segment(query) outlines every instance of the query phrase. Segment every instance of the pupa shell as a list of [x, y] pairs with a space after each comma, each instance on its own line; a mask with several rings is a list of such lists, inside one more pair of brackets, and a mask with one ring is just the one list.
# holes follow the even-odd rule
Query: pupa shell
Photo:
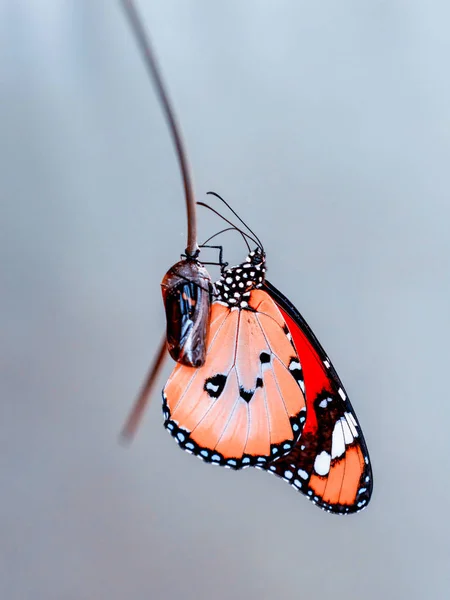
[[161, 284], [167, 324], [167, 345], [169, 353], [174, 360], [188, 366], [199, 367], [204, 364], [206, 356], [206, 343], [209, 329], [212, 286], [210, 275], [204, 266], [196, 259], [186, 258], [173, 265], [164, 276]]

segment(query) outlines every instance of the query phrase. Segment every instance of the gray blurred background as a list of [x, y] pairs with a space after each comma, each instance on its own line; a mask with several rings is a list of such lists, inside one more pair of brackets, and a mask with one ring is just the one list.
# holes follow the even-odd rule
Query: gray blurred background
[[[187, 142], [200, 200], [210, 188], [227, 198], [262, 239], [268, 253], [269, 279], [293, 301], [316, 331], [342, 377], [364, 429], [374, 467], [375, 488], [371, 506], [359, 515], [343, 518], [321, 512], [289, 486], [258, 471], [233, 472], [213, 468], [182, 452], [163, 429], [159, 391], [131, 448], [121, 448], [116, 438], [159, 342], [164, 322], [159, 284], [163, 274], [185, 248], [185, 219], [181, 182], [171, 140], [131, 32], [118, 2], [103, 0], [0, 0], [0, 184], [2, 207], [1, 243], [0, 600], [291, 599], [375, 600], [380, 598], [447, 599], [450, 593], [448, 389], [450, 160], [449, 3], [413, 0], [265, 1], [141, 0], [139, 6], [151, 33]], [[224, 234], [225, 259], [241, 260], [246, 249], [236, 234]], [[201, 213], [201, 238], [222, 228], [215, 217]], [[158, 387], [162, 387], [171, 367], [168, 363]]]

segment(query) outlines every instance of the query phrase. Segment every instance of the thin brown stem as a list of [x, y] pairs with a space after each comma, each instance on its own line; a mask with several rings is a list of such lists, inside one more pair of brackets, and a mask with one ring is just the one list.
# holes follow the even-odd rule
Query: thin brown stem
[[170, 130], [176, 150], [183, 181], [187, 212], [187, 221], [188, 227], [186, 256], [194, 256], [198, 253], [197, 234], [197, 221], [196, 208], [192, 178], [182, 137], [180, 128], [176, 120], [174, 111], [165, 88], [155, 55], [152, 49], [149, 37], [144, 28], [142, 21], [132, 0], [121, 0], [122, 4], [127, 15], [140, 49], [144, 58], [145, 65], [152, 79]]
[[135, 403], [121, 433], [121, 439], [125, 442], [130, 442], [134, 436], [141, 420], [145, 409], [149, 401], [150, 397], [152, 391], [158, 375], [165, 359], [167, 352], [166, 336], [164, 335], [161, 341], [160, 346], [152, 364], [148, 372], [147, 377], [142, 387]]

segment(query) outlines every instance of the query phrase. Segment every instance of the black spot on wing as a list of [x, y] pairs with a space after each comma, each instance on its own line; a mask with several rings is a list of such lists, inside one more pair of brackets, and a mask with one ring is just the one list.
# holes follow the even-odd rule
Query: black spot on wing
[[261, 364], [263, 364], [270, 363], [271, 357], [269, 356], [271, 355], [266, 352], [261, 352], [259, 357], [260, 359]]
[[257, 388], [262, 388], [263, 386], [263, 382], [262, 378], [258, 377], [256, 380], [255, 388], [253, 389], [247, 390], [242, 386], [241, 385], [239, 389], [240, 397], [248, 403], [250, 402], [254, 395]]
[[240, 396], [242, 399], [248, 403], [249, 403], [253, 396], [255, 392], [255, 390], [247, 390], [241, 386], [240, 386], [239, 390]]
[[223, 374], [217, 374], [205, 380], [204, 389], [208, 394], [212, 398], [218, 398], [221, 394], [225, 386], [227, 380], [227, 376]]

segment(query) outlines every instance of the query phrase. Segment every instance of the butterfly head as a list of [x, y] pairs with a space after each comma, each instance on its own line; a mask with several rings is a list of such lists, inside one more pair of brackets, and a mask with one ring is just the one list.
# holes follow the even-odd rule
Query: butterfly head
[[218, 296], [218, 300], [232, 308], [247, 308], [251, 290], [260, 288], [264, 283], [266, 267], [265, 266], [265, 254], [259, 247], [253, 251], [249, 253], [244, 262], [237, 266], [223, 269], [221, 278], [216, 284], [216, 288]]
[[258, 266], [265, 273], [265, 254], [261, 248], [257, 247], [255, 250], [249, 253], [245, 260], [245, 263], [250, 263], [258, 269]]

